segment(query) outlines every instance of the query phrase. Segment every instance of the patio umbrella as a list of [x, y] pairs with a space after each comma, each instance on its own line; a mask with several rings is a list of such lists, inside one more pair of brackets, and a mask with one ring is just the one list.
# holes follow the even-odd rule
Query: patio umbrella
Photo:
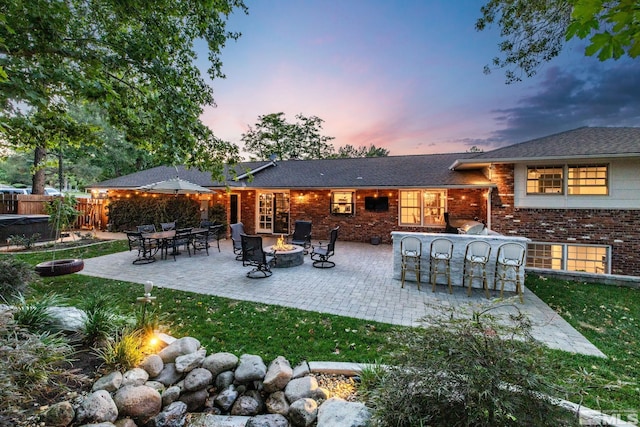
[[214, 193], [214, 191], [183, 179], [177, 177], [135, 188], [138, 190], [154, 193], [170, 194], [179, 195], [177, 194], [206, 193]]

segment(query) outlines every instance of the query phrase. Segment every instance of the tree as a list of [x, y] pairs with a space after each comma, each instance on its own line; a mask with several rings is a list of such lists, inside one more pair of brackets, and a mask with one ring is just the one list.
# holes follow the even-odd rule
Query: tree
[[[520, 82], [522, 73], [529, 77], [533, 76], [544, 62], [548, 62], [559, 54], [565, 42], [577, 37], [581, 39], [590, 38], [584, 53], [589, 56], [597, 55], [600, 60], [617, 59], [625, 55], [634, 58], [640, 55], [640, 21], [637, 1], [621, 0], [555, 0], [541, 1], [519, 0], [489, 0], [481, 9], [482, 16], [476, 21], [476, 30], [483, 31], [496, 22], [500, 28], [503, 39], [499, 45], [500, 52], [504, 54], [503, 58], [495, 57], [492, 62], [494, 67], [507, 69], [505, 73], [507, 83]], [[490, 67], [485, 65], [485, 72], [490, 73]]]
[[360, 146], [357, 148], [348, 144], [339, 148], [336, 157], [345, 158], [370, 157], [384, 157], [389, 155], [389, 150], [381, 147], [377, 147], [372, 144], [368, 147], [364, 146]]
[[320, 134], [322, 127], [323, 120], [315, 116], [306, 117], [301, 114], [296, 115], [297, 123], [288, 123], [285, 118], [284, 113], [280, 112], [257, 117], [258, 121], [253, 129], [250, 125], [247, 132], [241, 135], [245, 151], [253, 155], [252, 159], [266, 160], [275, 155], [278, 160], [295, 159], [316, 159], [329, 157], [333, 152], [333, 147], [328, 143], [333, 137], [324, 136]]
[[[34, 149], [36, 170], [48, 151], [56, 149], [65, 129], [58, 129], [59, 139], [49, 140], [37, 127], [43, 117], [49, 117], [49, 125], [53, 125], [53, 114], [68, 116], [68, 105], [84, 102], [97, 106], [111, 125], [122, 131], [129, 142], [151, 154], [157, 161], [169, 164], [183, 163], [212, 171], [213, 175], [221, 175], [223, 164], [220, 160], [237, 161], [237, 147], [215, 138], [212, 133], [199, 119], [204, 106], [213, 104], [212, 88], [207, 85], [195, 64], [196, 57], [195, 42], [203, 40], [208, 48], [209, 74], [212, 79], [222, 77], [220, 52], [228, 39], [236, 39], [240, 34], [225, 31], [226, 18], [235, 9], [247, 10], [242, 0], [204, 0], [197, 2], [174, 0], [141, 1], [99, 0], [88, 2], [81, 0], [6, 0], [0, 7], [0, 136], [16, 147], [25, 148], [24, 143], [28, 140]], [[34, 192], [42, 191], [40, 179], [34, 179]], [[13, 138], [16, 132], [24, 134], [19, 138]], [[35, 137], [28, 138], [30, 132], [36, 132]]]

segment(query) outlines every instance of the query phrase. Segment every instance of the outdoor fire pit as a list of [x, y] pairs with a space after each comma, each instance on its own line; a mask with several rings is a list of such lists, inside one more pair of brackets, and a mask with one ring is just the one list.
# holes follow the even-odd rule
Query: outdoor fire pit
[[301, 246], [289, 244], [285, 243], [283, 236], [280, 236], [275, 244], [266, 248], [267, 252], [276, 252], [276, 260], [274, 266], [276, 268], [286, 268], [298, 266], [304, 264], [304, 248]]

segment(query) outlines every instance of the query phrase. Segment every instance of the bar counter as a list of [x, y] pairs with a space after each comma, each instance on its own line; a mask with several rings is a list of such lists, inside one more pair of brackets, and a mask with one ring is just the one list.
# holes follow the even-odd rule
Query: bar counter
[[[422, 242], [421, 265], [421, 286], [430, 285], [429, 269], [430, 259], [430, 246], [432, 241], [437, 238], [445, 238], [453, 241], [453, 254], [450, 262], [452, 286], [463, 286], [463, 277], [464, 257], [467, 244], [474, 240], [482, 240], [490, 244], [491, 250], [486, 269], [487, 284], [489, 289], [493, 289], [496, 263], [499, 245], [512, 242], [521, 244], [526, 248], [530, 239], [524, 237], [510, 236], [495, 234], [478, 235], [464, 234], [401, 232], [395, 231], [391, 233], [393, 241], [393, 278], [401, 280], [401, 265], [400, 242], [403, 237], [408, 236], [418, 237]], [[445, 275], [438, 275], [437, 281], [438, 287], [437, 292], [443, 291], [448, 292]], [[505, 280], [504, 291], [515, 292], [515, 282]], [[416, 282], [416, 274], [411, 270], [407, 270], [405, 281]], [[473, 288], [482, 288], [482, 280], [476, 276], [473, 281]], [[520, 268], [520, 281], [524, 284], [525, 267]]]

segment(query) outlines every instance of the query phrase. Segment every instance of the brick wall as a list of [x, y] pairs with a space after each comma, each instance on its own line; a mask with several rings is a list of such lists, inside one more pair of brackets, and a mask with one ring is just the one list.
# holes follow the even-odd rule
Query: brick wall
[[501, 234], [525, 236], [535, 241], [554, 243], [611, 245], [611, 274], [632, 275], [640, 275], [640, 263], [638, 255], [640, 251], [640, 210], [600, 209], [516, 209], [513, 205], [514, 200], [513, 165], [495, 165], [491, 178], [499, 188], [492, 195], [492, 228]]

